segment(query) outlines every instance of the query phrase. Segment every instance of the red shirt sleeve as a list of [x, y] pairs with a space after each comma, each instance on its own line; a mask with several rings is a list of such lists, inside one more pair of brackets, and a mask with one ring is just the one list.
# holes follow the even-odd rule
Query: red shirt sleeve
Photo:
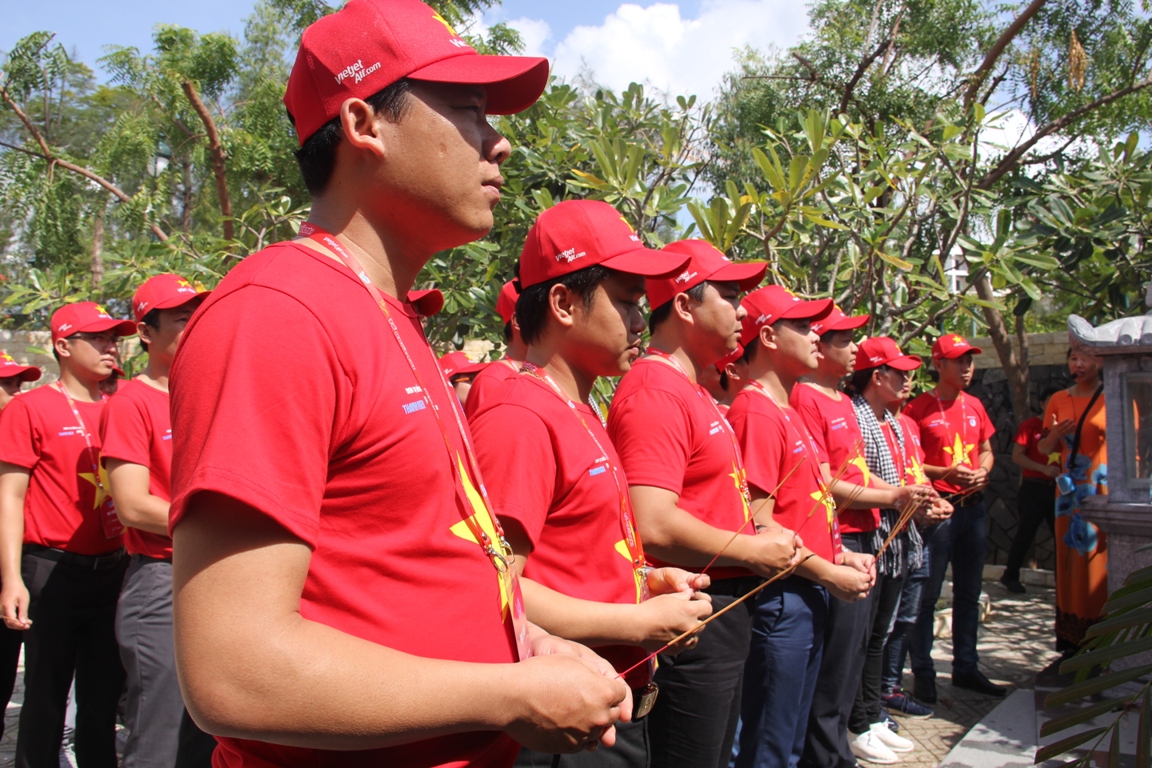
[[784, 453], [789, 441], [783, 420], [770, 418], [752, 409], [745, 409], [738, 418], [743, 422], [739, 427], [733, 426], [738, 437], [747, 475], [748, 484], [768, 493], [777, 488], [783, 475]]
[[113, 396], [107, 401], [101, 415], [100, 427], [101, 451], [101, 461], [110, 458], [148, 467], [151, 465], [151, 436], [146, 417], [136, 402], [126, 397]]
[[39, 462], [41, 450], [41, 437], [33, 422], [33, 415], [29, 408], [22, 402], [20, 397], [15, 397], [0, 414], [0, 460], [29, 470], [33, 469]]
[[546, 522], [555, 491], [557, 466], [549, 432], [535, 413], [518, 405], [498, 404], [476, 415], [470, 426], [482, 475], [499, 518], [516, 520], [524, 530], [535, 549]]
[[629, 485], [644, 485], [662, 488], [682, 495], [687, 467], [691, 453], [690, 437], [691, 420], [681, 401], [668, 393], [658, 390], [639, 390], [620, 401], [614, 402], [609, 419], [609, 434], [620, 456]]
[[[346, 382], [346, 375], [329, 339], [312, 311], [284, 292], [251, 284], [229, 294], [196, 319], [198, 324], [182, 343], [171, 382], [174, 443], [173, 490], [170, 530], [175, 529], [193, 495], [205, 491], [225, 494], [269, 516], [311, 546], [315, 546], [321, 503], [331, 454], [336, 443], [343, 410], [337, 382]], [[254, 328], [253, 316], [277, 320]], [[290, 376], [285, 376], [285, 353], [293, 362]]]

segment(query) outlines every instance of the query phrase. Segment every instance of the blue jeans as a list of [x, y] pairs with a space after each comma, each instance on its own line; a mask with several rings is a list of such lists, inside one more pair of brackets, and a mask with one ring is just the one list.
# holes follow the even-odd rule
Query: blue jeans
[[809, 712], [820, 666], [828, 595], [824, 588], [803, 578], [794, 576], [768, 587], [758, 596], [753, 617], [751, 646], [744, 670], [739, 747], [735, 760], [735, 768], [795, 768], [803, 750]]
[[956, 507], [952, 517], [925, 531], [927, 538], [925, 548], [929, 557], [929, 576], [923, 588], [917, 622], [910, 635], [911, 669], [916, 677], [935, 678], [931, 653], [934, 637], [934, 612], [942, 587], [947, 566], [951, 561], [953, 573], [952, 635], [953, 639], [953, 675], [975, 673], [978, 667], [977, 638], [980, 593], [987, 548], [987, 521], [983, 501], [974, 505]]
[[881, 695], [888, 695], [900, 686], [904, 665], [908, 652], [910, 635], [919, 615], [921, 597], [924, 583], [929, 578], [929, 552], [925, 550], [920, 567], [913, 571], [905, 580], [892, 632], [885, 647], [881, 680]]

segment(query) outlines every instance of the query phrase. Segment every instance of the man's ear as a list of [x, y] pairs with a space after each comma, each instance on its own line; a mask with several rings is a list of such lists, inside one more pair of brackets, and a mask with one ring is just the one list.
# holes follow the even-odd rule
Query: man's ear
[[374, 109], [362, 99], [350, 98], [342, 103], [340, 113], [340, 120], [343, 137], [349, 146], [358, 150], [369, 152], [381, 158], [385, 156], [385, 146], [378, 124], [378, 117]]
[[672, 300], [672, 313], [680, 318], [685, 322], [690, 324], [694, 323], [694, 318], [691, 312], [693, 300], [687, 293], [676, 293]]
[[548, 294], [548, 306], [550, 315], [563, 327], [571, 327], [574, 323], [574, 316], [578, 305], [583, 306], [583, 302], [579, 294], [570, 290], [565, 286], [559, 283], [552, 286]]
[[138, 322], [136, 325], [138, 335], [141, 341], [150, 344], [153, 342], [152, 335], [155, 329], [143, 322]]
[[56, 340], [53, 344], [54, 349], [59, 357], [62, 358], [70, 357], [71, 354], [67, 340], [62, 338]]
[[766, 324], [761, 327], [759, 334], [759, 339], [762, 346], [769, 349], [777, 350], [777, 334], [775, 328], [770, 324]]

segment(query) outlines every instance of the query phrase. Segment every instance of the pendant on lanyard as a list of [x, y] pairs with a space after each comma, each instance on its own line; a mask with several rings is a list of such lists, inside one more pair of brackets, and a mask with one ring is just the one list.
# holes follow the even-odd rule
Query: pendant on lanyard
[[567, 396], [547, 371], [529, 362], [525, 362], [522, 370], [543, 382], [562, 400], [583, 427], [602, 456], [606, 459], [618, 492], [619, 506], [619, 518], [625, 544], [633, 570], [633, 574], [636, 584], [638, 603], [648, 599], [650, 595], [647, 579], [647, 570], [643, 548], [639, 533], [636, 527], [626, 485], [622, 480], [618, 468], [580, 412], [576, 403]]
[[[453, 446], [439, 408], [422, 379], [383, 295], [371, 282], [356, 258], [331, 234], [312, 224], [303, 223], [299, 231], [301, 236], [309, 238], [336, 254], [365, 288], [381, 312], [416, 381], [426, 406], [432, 413], [441, 433], [455, 479], [455, 492], [465, 524], [497, 572], [501, 589], [501, 612], [507, 609], [512, 619], [512, 629], [519, 659], [524, 660], [532, 655], [523, 600], [514, 563], [514, 555], [506, 540], [483, 483], [469, 435], [463, 424], [458, 403], [428, 344], [424, 345], [431, 357], [447, 402], [454, 416], [459, 438], [468, 460], [467, 468]], [[496, 540], [484, 529], [481, 513], [491, 525]]]
[[[86, 449], [92, 472], [92, 481], [95, 487], [96, 500], [94, 505], [98, 510], [103, 531], [106, 539], [111, 540], [118, 538], [124, 533], [124, 527], [117, 515], [114, 502], [102, 476], [98, 452], [93, 445], [88, 428], [73, 399], [64, 386], [62, 381], [55, 382], [59, 390], [64, 397], [76, 420], [86, 445]], [[100, 399], [105, 400], [103, 394]]]
[[754, 379], [749, 382], [752, 387], [770, 401], [779, 411], [785, 422], [795, 435], [813, 472], [813, 477], [816, 483], [820, 502], [827, 510], [827, 523], [832, 540], [833, 561], [837, 564], [843, 563], [842, 546], [842, 539], [836, 514], [836, 506], [831, 492], [827, 487], [820, 473], [820, 461], [811, 445], [811, 439], [805, 426], [803, 433], [792, 421], [787, 412], [775, 399], [763, 384]]
[[[742, 500], [744, 521], [745, 527], [751, 520], [751, 496], [747, 481], [746, 471], [738, 441], [734, 431], [728, 421], [720, 411], [713, 398], [698, 384], [693, 384], [698, 396], [703, 400], [709, 403], [718, 420], [720, 427], [730, 439], [734, 458], [734, 470], [736, 483]], [[675, 356], [657, 349], [650, 347], [645, 351], [654, 359], [664, 363], [677, 370], [685, 377], [689, 384], [693, 383], [682, 363]]]

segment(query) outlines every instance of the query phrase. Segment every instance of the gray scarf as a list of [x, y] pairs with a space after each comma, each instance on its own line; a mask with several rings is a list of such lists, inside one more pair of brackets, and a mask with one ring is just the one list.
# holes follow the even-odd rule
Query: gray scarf
[[[860, 430], [864, 440], [865, 458], [869, 470], [890, 485], [899, 487], [905, 484], [894, 461], [882, 429], [871, 405], [860, 395], [854, 395], [852, 400]], [[894, 539], [877, 565], [878, 573], [897, 578], [919, 567], [922, 557], [923, 543], [915, 524], [909, 524]], [[900, 517], [899, 511], [895, 509], [881, 509], [880, 543], [887, 539]], [[907, 466], [905, 443], [902, 429], [891, 413], [884, 411], [884, 418], [895, 437], [905, 465]]]

